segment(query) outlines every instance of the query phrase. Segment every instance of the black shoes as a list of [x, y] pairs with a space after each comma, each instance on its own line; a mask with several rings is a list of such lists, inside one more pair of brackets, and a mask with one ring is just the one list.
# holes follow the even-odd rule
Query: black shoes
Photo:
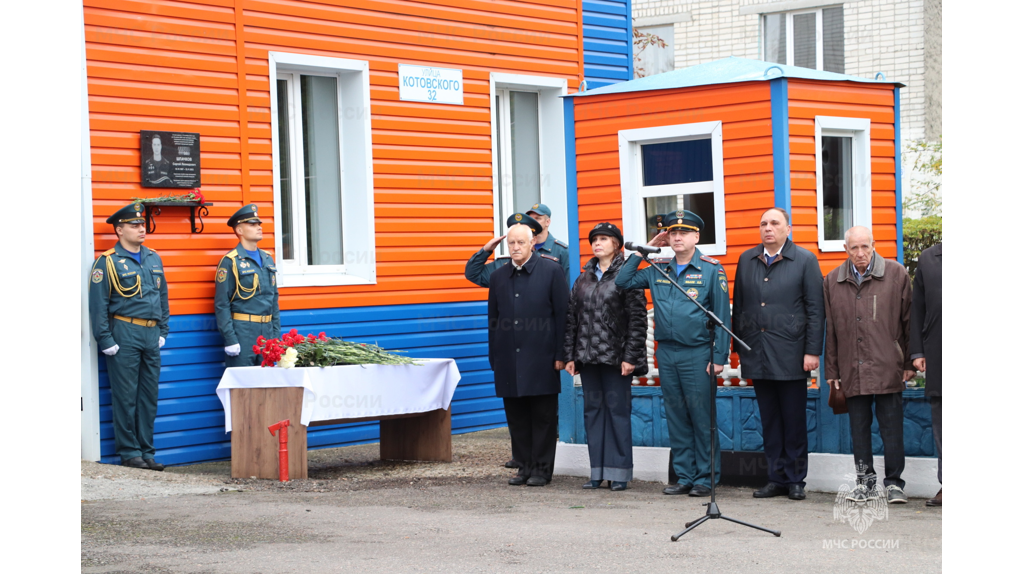
[[122, 461], [121, 465], [133, 468], [149, 469], [151, 467], [140, 457], [134, 457]]
[[516, 475], [509, 479], [508, 481], [508, 485], [519, 486], [527, 483], [528, 477], [519, 475]]
[[792, 500], [804, 500], [806, 497], [803, 486], [797, 484], [793, 484], [788, 486], [788, 498]]
[[504, 466], [506, 468], [520, 468], [521, 465], [516, 461], [513, 459], [511, 459], [505, 463]]
[[611, 483], [610, 490], [615, 491], [622, 491], [627, 489], [627, 482], [612, 481]]
[[701, 485], [694, 485], [690, 491], [688, 496], [695, 497], [707, 497], [711, 495], [711, 488]]
[[603, 483], [603, 480], [591, 480], [583, 484], [582, 489], [596, 489], [600, 488]]
[[663, 493], [667, 495], [680, 495], [689, 494], [693, 488], [691, 485], [683, 485], [675, 484], [677, 485], [672, 485], [663, 489]]
[[155, 471], [163, 471], [165, 467], [164, 465], [158, 462], [151, 458], [152, 459], [143, 459], [148, 468]]
[[527, 486], [544, 486], [548, 484], [550, 480], [543, 478], [539, 476], [531, 476], [526, 482]]
[[[758, 490], [753, 493], [753, 498], [767, 498], [779, 496], [785, 496], [790, 494], [790, 490], [783, 486], [773, 483], [768, 483], [767, 485]], [[801, 492], [802, 494], [802, 487]]]

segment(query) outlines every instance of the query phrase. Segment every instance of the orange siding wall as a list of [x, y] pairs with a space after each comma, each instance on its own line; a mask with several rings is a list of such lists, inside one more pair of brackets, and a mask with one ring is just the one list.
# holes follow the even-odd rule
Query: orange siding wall
[[[166, 265], [173, 314], [212, 313], [213, 271], [221, 255], [237, 244], [225, 220], [245, 203], [257, 202], [263, 215], [273, 213], [273, 188], [268, 51], [292, 52], [370, 61], [378, 285], [369, 286], [282, 288], [281, 309], [293, 309], [478, 300], [485, 295], [462, 277], [465, 260], [492, 235], [492, 204], [489, 77], [491, 71], [562, 77], [575, 86], [581, 78], [580, 7], [577, 0], [488, 1], [484, 0], [447, 1], [351, 0], [296, 1], [292, 0], [84, 0], [92, 160], [94, 226], [97, 254], [115, 243], [105, 218], [134, 197], [158, 196], [161, 190], [140, 188], [139, 129], [199, 132], [202, 136], [203, 193], [212, 203], [204, 234], [191, 235], [185, 208], [165, 208], [146, 244], [158, 250]], [[399, 62], [463, 69], [465, 106], [399, 102], [397, 66]], [[273, 253], [275, 222], [265, 217], [263, 248]]]
[[884, 257], [893, 259], [897, 257], [897, 224], [895, 165], [894, 95], [892, 85], [874, 86], [850, 82], [837, 82], [829, 83], [789, 79], [790, 157], [792, 197], [793, 236], [795, 242], [818, 255], [822, 270], [826, 274], [848, 258], [845, 252], [822, 252], [818, 251], [816, 171], [814, 128], [814, 116], [832, 116], [871, 119], [871, 147], [872, 227], [878, 252]]
[[[723, 121], [724, 190], [726, 215], [727, 255], [715, 257], [721, 260], [731, 281], [734, 277], [736, 263], [741, 253], [760, 242], [757, 228], [760, 215], [774, 204], [770, 87], [767, 81], [706, 87], [575, 98], [579, 214], [582, 264], [593, 255], [586, 237], [597, 222], [610, 221], [621, 227], [622, 219], [617, 135], [619, 130], [713, 121]], [[626, 240], [638, 241], [643, 239], [627, 237]]]

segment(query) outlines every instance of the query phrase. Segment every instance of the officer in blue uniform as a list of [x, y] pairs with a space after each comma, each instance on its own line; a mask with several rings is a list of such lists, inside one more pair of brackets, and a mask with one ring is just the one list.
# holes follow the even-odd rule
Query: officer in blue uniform
[[262, 238], [262, 228], [257, 205], [249, 204], [240, 209], [227, 221], [239, 239], [239, 244], [225, 255], [219, 263], [216, 274], [214, 307], [217, 324], [225, 344], [225, 363], [226, 367], [255, 366], [260, 363], [259, 356], [254, 353], [253, 348], [259, 335], [269, 339], [280, 337], [280, 326], [276, 264], [273, 257], [265, 251], [258, 249], [257, 244]]
[[[535, 204], [524, 214], [532, 221], [536, 221], [539, 225], [541, 230], [535, 234], [535, 250], [547, 259], [560, 263], [568, 285], [569, 279], [569, 252], [566, 244], [558, 240], [548, 231], [551, 221], [551, 211], [545, 204]], [[481, 287], [489, 287], [489, 279], [492, 272], [510, 261], [509, 257], [499, 257], [490, 263], [486, 262], [498, 244], [504, 239], [504, 235], [492, 239], [468, 260], [465, 270], [465, 276], [468, 280]], [[515, 213], [507, 219], [507, 227], [517, 223], [514, 219]]]
[[111, 393], [115, 448], [123, 466], [163, 470], [164, 466], [155, 460], [154, 431], [158, 394], [158, 383], [161, 364], [160, 349], [164, 344], [169, 332], [168, 290], [162, 260], [155, 250], [143, 246], [146, 234], [143, 203], [133, 203], [116, 212], [105, 221], [113, 225], [119, 242], [98, 257], [90, 272], [89, 307], [92, 332], [106, 360]]
[[[615, 285], [625, 289], [650, 289], [655, 311], [655, 339], [659, 343], [656, 355], [664, 399], [673, 466], [679, 482], [664, 489], [665, 494], [710, 495], [710, 403], [709, 368], [720, 374], [729, 358], [729, 338], [723, 329], [716, 330], [713, 363], [708, 363], [708, 334], [704, 312], [683, 297], [692, 297], [718, 316], [726, 325], [730, 324], [728, 283], [724, 269], [718, 261], [703, 255], [696, 247], [705, 222], [693, 212], [682, 210], [658, 217], [659, 234], [647, 244], [656, 247], [670, 246], [676, 257], [653, 259], [653, 264], [668, 272], [687, 293], [682, 293], [653, 268], [637, 269], [642, 257], [631, 255], [619, 271]], [[720, 451], [715, 451], [716, 476], [720, 476]]]

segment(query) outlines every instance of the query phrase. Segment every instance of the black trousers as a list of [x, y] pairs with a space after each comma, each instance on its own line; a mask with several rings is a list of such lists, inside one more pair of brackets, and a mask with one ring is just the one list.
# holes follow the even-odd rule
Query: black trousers
[[624, 482], [632, 480], [633, 468], [631, 422], [631, 375], [621, 376], [621, 365], [579, 364], [584, 400], [584, 419], [591, 470], [590, 480], [606, 480]]
[[808, 455], [808, 444], [806, 420], [807, 392], [807, 380], [803, 379], [784, 381], [753, 379], [754, 389], [760, 412], [764, 450], [767, 460], [769, 481], [778, 485], [787, 486], [797, 484], [804, 487], [807, 473]]
[[930, 400], [932, 421], [933, 435], [937, 452], [938, 460], [938, 481], [942, 484], [942, 405], [941, 396], [931, 396]]
[[873, 449], [871, 432], [873, 404], [884, 449], [885, 486], [896, 485], [902, 489], [906, 483], [900, 478], [905, 466], [903, 432], [903, 409], [902, 392], [887, 394], [852, 396], [847, 398], [847, 405], [849, 412], [852, 446], [857, 471], [858, 483], [862, 483], [872, 489], [877, 481], [873, 463]]
[[552, 477], [557, 438], [558, 394], [550, 394], [522, 397], [504, 398], [504, 408], [511, 438], [512, 454], [514, 459], [521, 464], [518, 474], [527, 477], [538, 476], [548, 480]]

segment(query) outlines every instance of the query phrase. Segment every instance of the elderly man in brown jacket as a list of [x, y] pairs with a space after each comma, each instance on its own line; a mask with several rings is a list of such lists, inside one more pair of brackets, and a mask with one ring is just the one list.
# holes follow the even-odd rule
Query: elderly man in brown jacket
[[850, 258], [827, 275], [824, 282], [825, 305], [827, 322], [826, 337], [825, 374], [831, 389], [843, 389], [849, 413], [852, 443], [857, 472], [857, 485], [847, 498], [858, 502], [877, 495], [873, 462], [871, 432], [873, 403], [884, 448], [885, 494], [889, 503], [907, 503], [901, 474], [905, 466], [902, 393], [906, 381], [915, 375], [908, 349], [911, 304], [912, 300], [911, 280], [905, 268], [898, 262], [884, 259], [875, 251], [871, 229], [855, 225], [846, 232], [844, 246]]

